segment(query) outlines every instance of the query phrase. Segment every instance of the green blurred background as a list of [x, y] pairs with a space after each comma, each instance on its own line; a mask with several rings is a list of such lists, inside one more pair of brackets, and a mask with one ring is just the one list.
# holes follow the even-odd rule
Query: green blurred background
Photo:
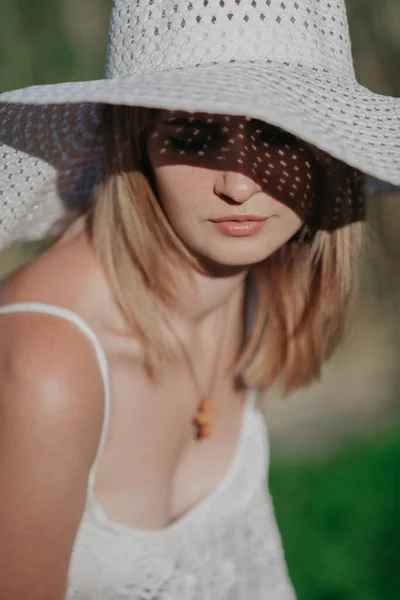
[[[320, 382], [282, 401], [278, 390], [271, 391], [266, 410], [272, 446], [270, 481], [291, 575], [300, 600], [400, 600], [400, 422], [399, 315], [400, 201], [399, 192], [393, 189], [378, 192], [369, 201], [369, 215], [376, 235], [365, 254], [360, 291], [350, 329], [338, 352], [325, 368]], [[110, 0], [0, 0], [0, 91], [36, 84], [102, 78], [105, 58]], [[347, 0], [356, 71], [359, 82], [376, 92], [400, 96], [400, 0]], [[40, 243], [14, 247], [0, 254], [0, 277], [32, 257], [42, 248]]]

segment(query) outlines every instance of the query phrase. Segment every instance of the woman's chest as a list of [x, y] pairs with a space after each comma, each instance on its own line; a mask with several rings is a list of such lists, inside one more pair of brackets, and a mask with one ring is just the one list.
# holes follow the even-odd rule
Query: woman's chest
[[134, 361], [110, 359], [111, 410], [110, 421], [107, 439], [97, 472], [95, 493], [110, 518], [130, 526], [148, 529], [155, 529], [164, 527], [186, 513], [217, 486], [230, 466], [237, 448], [244, 420], [245, 392], [236, 388], [229, 378], [221, 378], [215, 388], [215, 427], [212, 437], [198, 440], [193, 422], [200, 399], [186, 370], [177, 368], [157, 383], [152, 382], [140, 369], [135, 368]]
[[255, 407], [258, 391], [253, 389], [248, 392], [241, 418], [239, 438], [228, 468], [216, 486], [201, 500], [172, 523], [152, 530], [128, 526], [111, 518], [89, 488], [87, 502], [72, 554], [67, 599], [103, 600], [142, 600], [147, 597], [162, 600], [211, 600], [230, 597], [234, 600], [260, 599], [267, 597], [288, 600], [291, 596], [270, 498], [266, 488], [269, 452], [265, 424], [261, 414]]

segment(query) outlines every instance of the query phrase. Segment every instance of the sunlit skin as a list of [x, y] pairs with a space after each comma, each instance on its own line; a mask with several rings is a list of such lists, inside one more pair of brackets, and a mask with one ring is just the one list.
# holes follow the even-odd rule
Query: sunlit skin
[[[316, 180], [319, 175], [318, 167], [311, 151], [293, 136], [266, 124], [248, 117], [174, 111], [162, 111], [148, 139], [148, 153], [154, 176], [154, 181], [158, 196], [169, 221], [177, 234], [191, 252], [206, 262], [229, 266], [242, 267], [253, 265], [265, 259], [290, 239], [301, 227], [312, 204]], [[214, 219], [234, 215], [252, 215], [266, 219], [256, 231], [239, 237], [216, 225]]]

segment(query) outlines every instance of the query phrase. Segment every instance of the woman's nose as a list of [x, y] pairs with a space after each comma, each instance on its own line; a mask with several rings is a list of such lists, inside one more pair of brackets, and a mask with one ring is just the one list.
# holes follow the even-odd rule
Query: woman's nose
[[261, 191], [261, 186], [245, 174], [233, 171], [221, 171], [218, 176], [215, 186], [215, 192], [221, 196], [227, 197], [239, 205], [244, 203], [255, 194]]

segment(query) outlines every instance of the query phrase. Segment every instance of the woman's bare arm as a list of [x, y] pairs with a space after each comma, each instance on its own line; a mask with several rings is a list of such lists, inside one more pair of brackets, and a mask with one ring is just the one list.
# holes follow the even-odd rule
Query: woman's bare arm
[[90, 343], [76, 327], [60, 318], [25, 313], [20, 315], [0, 315], [0, 584], [0, 599], [5, 600], [62, 600], [65, 594], [70, 556], [84, 506], [89, 469], [95, 457], [102, 426], [104, 390], [94, 351]]

